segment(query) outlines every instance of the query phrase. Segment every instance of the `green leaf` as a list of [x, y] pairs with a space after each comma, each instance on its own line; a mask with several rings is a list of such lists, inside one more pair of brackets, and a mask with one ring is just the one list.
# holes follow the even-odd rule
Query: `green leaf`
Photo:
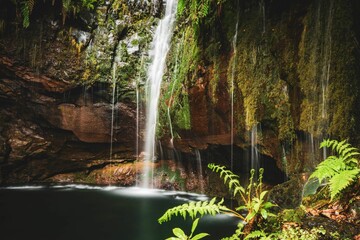
[[236, 211], [244, 210], [248, 208], [247, 207], [243, 205], [241, 207], [240, 205], [237, 209], [236, 207]]
[[174, 235], [181, 239], [185, 239], [186, 240], [187, 238], [187, 236], [182, 229], [178, 228], [175, 228], [171, 231], [173, 231]]
[[267, 219], [268, 214], [267, 213], [266, 209], [262, 208], [264, 209], [261, 209], [260, 214], [261, 212], [261, 216], [265, 219]]
[[196, 235], [192, 238], [190, 239], [195, 240], [201, 239], [207, 236], [209, 236], [209, 234], [207, 233], [200, 233]]
[[199, 218], [198, 218], [194, 220], [192, 225], [191, 234], [191, 236], [194, 232], [198, 224]]
[[264, 198], [268, 191], [264, 191], [260, 193], [260, 197], [258, 198], [263, 199]]
[[245, 219], [247, 221], [249, 221], [255, 217], [256, 213], [257, 212], [253, 211], [249, 213], [248, 214]]
[[263, 204], [263, 208], [268, 209], [276, 206], [278, 205], [271, 203], [273, 202], [266, 202]]

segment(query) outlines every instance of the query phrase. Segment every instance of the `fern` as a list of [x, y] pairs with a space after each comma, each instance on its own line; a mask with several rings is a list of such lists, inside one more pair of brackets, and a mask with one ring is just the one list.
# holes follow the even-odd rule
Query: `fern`
[[203, 216], [207, 214], [211, 215], [215, 215], [220, 213], [221, 212], [227, 212], [229, 209], [222, 205], [223, 204], [223, 200], [217, 203], [215, 203], [217, 198], [213, 198], [210, 202], [206, 201], [202, 201], [186, 203], [169, 209], [157, 220], [160, 224], [164, 222], [169, 221], [171, 220], [172, 216], [176, 216], [181, 215], [185, 220], [187, 215], [188, 215], [193, 219], [198, 215]]
[[325, 140], [321, 143], [320, 148], [325, 148], [323, 147], [331, 148], [334, 152], [335, 150], [342, 159], [343, 157], [343, 161], [346, 163], [351, 162], [356, 162], [357, 164], [357, 160], [353, 158], [352, 157], [360, 154], [357, 148], [353, 147], [348, 143], [346, 143], [346, 140], [339, 142], [336, 140], [332, 140], [326, 139], [328, 140]]
[[346, 166], [342, 159], [334, 156], [330, 156], [322, 162], [316, 167], [316, 171], [315, 171], [310, 175], [309, 179], [314, 178], [318, 178], [319, 182], [321, 183], [324, 179], [328, 179], [332, 177], [338, 173], [346, 168]]
[[345, 140], [340, 142], [336, 140], [332, 140], [326, 139], [320, 145], [320, 149], [325, 147], [330, 148], [337, 153], [337, 156], [335, 155], [330, 156], [323, 161], [317, 166], [315, 171], [310, 175], [309, 179], [304, 188], [306, 189], [308, 185], [312, 184], [310, 180], [314, 179], [318, 179], [320, 185], [325, 179], [327, 185], [329, 185], [331, 200], [333, 200], [341, 191], [345, 189], [351, 184], [359, 178], [360, 170], [358, 166], [358, 160], [353, 156], [359, 155], [358, 149], [352, 146]]
[[185, 10], [186, 5], [185, 0], [180, 0], [178, 1], [177, 10], [177, 15], [180, 16], [182, 15]]
[[204, 18], [208, 15], [210, 7], [210, 0], [202, 0], [198, 8], [198, 14], [200, 19]]
[[360, 172], [360, 169], [353, 169], [351, 170], [346, 170], [342, 171], [338, 174], [331, 178], [329, 182], [330, 186], [331, 199], [334, 199], [335, 196], [350, 185], [357, 177], [357, 176]]
[[256, 230], [254, 231], [253, 231], [247, 235], [244, 239], [244, 240], [251, 239], [257, 239], [261, 238], [259, 239], [266, 237], [266, 233], [264, 231], [260, 230]]
[[209, 165], [208, 163], [208, 168], [215, 172], [219, 173], [220, 171], [220, 177], [224, 179], [224, 184], [228, 184], [228, 189], [233, 192], [233, 196], [235, 197], [238, 193], [243, 199], [246, 193], [245, 189], [242, 187], [239, 181], [239, 176], [226, 169], [225, 166], [221, 166], [210, 163]]
[[[234, 210], [230, 209], [223, 205], [223, 200], [216, 203], [216, 198], [213, 198], [210, 202], [206, 201], [192, 202], [168, 209], [158, 220], [159, 224], [171, 220], [172, 216], [182, 216], [185, 220], [188, 215], [193, 219], [197, 217], [201, 217], [207, 214], [214, 215], [222, 213], [232, 215], [246, 222], [247, 222], [246, 229], [246, 233], [241, 232], [244, 226], [241, 222], [238, 226], [238, 228], [232, 236], [225, 239], [234, 240], [240, 239], [239, 236], [248, 234], [248, 231], [252, 229], [254, 225], [261, 218], [266, 219], [270, 216], [276, 216], [268, 211], [268, 210], [276, 205], [266, 201], [267, 191], [262, 191], [262, 183], [263, 169], [259, 169], [259, 178], [257, 183], [253, 183], [253, 179], [255, 171], [253, 168], [250, 172], [250, 183], [246, 189], [240, 185], [239, 177], [223, 166], [221, 166], [210, 163], [208, 166], [211, 170], [220, 174], [220, 177], [224, 179], [224, 183], [228, 186], [229, 190], [234, 192], [234, 196], [238, 194], [244, 202], [244, 204]], [[243, 210], [246, 210], [247, 214], [244, 217], [239, 211]], [[175, 235], [184, 236], [183, 232], [178, 231]]]
[[23, 18], [23, 27], [26, 28], [29, 26], [30, 22], [30, 16], [35, 4], [35, 0], [25, 0], [20, 3], [20, 8], [21, 14]]

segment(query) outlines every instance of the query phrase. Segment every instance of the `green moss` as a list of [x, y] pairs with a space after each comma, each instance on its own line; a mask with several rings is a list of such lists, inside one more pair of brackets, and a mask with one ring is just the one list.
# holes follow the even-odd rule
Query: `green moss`
[[297, 223], [301, 223], [302, 218], [305, 217], [306, 213], [305, 212], [302, 208], [298, 207], [300, 208], [292, 209], [285, 209], [280, 212], [278, 216], [279, 217], [281, 222], [288, 222]]
[[[304, 29], [299, 49], [299, 53], [300, 59], [298, 68], [304, 99], [301, 105], [302, 110], [300, 120], [300, 128], [317, 136], [324, 134], [346, 138], [350, 136], [355, 123], [351, 121], [349, 122], [352, 118], [351, 113], [354, 105], [356, 93], [352, 89], [355, 85], [356, 68], [354, 50], [355, 46], [350, 36], [352, 36], [351, 27], [352, 23], [349, 6], [352, 6], [346, 1], [320, 1], [316, 4], [312, 4], [309, 12], [304, 20]], [[325, 91], [323, 90], [324, 82], [329, 82]], [[321, 98], [325, 95], [325, 101]]]
[[210, 100], [213, 105], [215, 105], [218, 101], [217, 93], [218, 91], [218, 86], [221, 79], [220, 78], [221, 67], [219, 61], [215, 56], [213, 60], [214, 61], [213, 65], [214, 65], [213, 71], [211, 74], [212, 78], [209, 83], [210, 94]]
[[199, 54], [199, 50], [196, 39], [194, 39], [194, 29], [191, 27], [186, 27], [175, 36], [173, 42], [169, 55], [168, 68], [168, 72], [165, 78], [169, 79], [169, 82], [164, 82], [162, 89], [162, 100], [160, 104], [159, 117], [159, 122], [161, 130], [160, 132], [164, 133], [163, 129], [165, 128], [170, 131], [170, 123], [175, 133], [184, 130], [189, 130], [191, 127], [190, 120], [190, 108], [189, 103], [188, 88], [195, 80], [196, 72], [198, 64]]
[[[290, 42], [287, 38], [287, 28], [279, 23], [274, 26], [266, 26], [265, 29], [273, 28], [263, 33], [264, 26], [261, 12], [255, 7], [246, 13], [242, 12], [240, 15], [238, 33], [238, 40], [236, 46], [236, 55], [232, 56], [231, 62], [228, 72], [228, 81], [231, 86], [231, 76], [234, 75], [235, 93], [241, 92], [240, 96], [243, 100], [244, 111], [243, 115], [237, 115], [235, 122], [244, 122], [246, 130], [251, 130], [252, 127], [262, 122], [271, 122], [276, 124], [266, 126], [272, 128], [277, 133], [280, 140], [292, 141], [294, 137], [294, 123], [292, 117], [289, 93], [289, 79], [282, 79], [281, 72], [286, 76], [293, 76], [293, 67], [289, 64], [293, 59], [294, 49], [289, 54], [287, 51], [293, 49], [292, 45], [284, 45], [284, 42]], [[233, 63], [237, 63], [234, 69]], [[282, 56], [286, 54], [286, 59]], [[278, 30], [275, 32], [275, 26]]]

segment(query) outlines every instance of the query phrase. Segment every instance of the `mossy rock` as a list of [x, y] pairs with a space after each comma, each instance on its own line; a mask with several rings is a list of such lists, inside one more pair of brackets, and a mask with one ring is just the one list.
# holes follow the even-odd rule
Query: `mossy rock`
[[270, 191], [269, 196], [270, 201], [274, 202], [275, 203], [281, 208], [290, 209], [294, 209], [300, 206], [300, 205], [302, 201], [302, 196], [303, 192], [302, 190], [305, 183], [303, 176], [303, 174], [299, 174], [292, 176], [290, 180], [281, 184], [277, 185]]

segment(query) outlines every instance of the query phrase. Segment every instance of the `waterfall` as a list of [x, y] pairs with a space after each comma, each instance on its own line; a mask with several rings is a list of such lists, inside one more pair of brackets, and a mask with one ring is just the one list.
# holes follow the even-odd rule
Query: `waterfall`
[[254, 174], [255, 179], [257, 179], [258, 173], [258, 171], [260, 167], [260, 158], [258, 149], [258, 145], [259, 139], [258, 140], [259, 135], [258, 135], [260, 131], [261, 134], [261, 127], [257, 125], [254, 125], [252, 128], [250, 135], [251, 146], [250, 149], [250, 159], [251, 157], [250, 169], [254, 169], [255, 171], [255, 176]]
[[134, 85], [136, 93], [136, 159], [139, 160], [139, 153], [140, 155], [139, 148], [140, 143], [139, 145], [140, 125], [140, 90], [139, 88], [141, 80], [141, 70], [143, 66], [144, 59], [144, 55], [141, 56], [140, 67], [137, 78], [134, 82]]
[[[329, 124], [328, 113], [328, 88], [330, 76], [331, 61], [332, 43], [332, 38], [331, 34], [332, 30], [333, 12], [333, 2], [332, 0], [328, 3], [330, 4], [329, 8], [328, 17], [327, 23], [325, 31], [325, 40], [324, 46], [325, 44], [324, 54], [323, 58], [324, 57], [321, 76], [322, 96], [322, 119], [324, 123], [324, 129], [328, 128]], [[326, 159], [327, 155], [327, 150], [324, 146], [323, 151], [323, 159]], [[326, 138], [326, 134], [325, 132], [323, 138]]]
[[231, 142], [230, 157], [231, 165], [231, 169], [233, 172], [234, 158], [234, 83], [235, 79], [236, 61], [237, 51], [236, 47], [238, 34], [239, 14], [239, 0], [237, 2], [237, 19], [235, 27], [235, 33], [233, 37], [232, 43], [233, 51], [233, 61], [231, 75], [231, 90], [230, 94], [231, 102], [231, 117], [230, 115], [231, 120], [230, 127]]
[[262, 15], [263, 25], [263, 29], [262, 34], [265, 34], [266, 30], [266, 21], [265, 8], [265, 4], [264, 0], [261, 0], [260, 4], [259, 2], [260, 7], [260, 11]]
[[282, 144], [281, 147], [282, 151], [281, 152], [281, 157], [282, 167], [284, 170], [284, 179], [286, 179], [288, 175], [289, 171], [288, 170], [288, 166], [286, 152], [284, 144]]
[[170, 43], [172, 34], [172, 30], [175, 19], [176, 13], [177, 0], [166, 0], [166, 7], [164, 17], [160, 20], [155, 32], [154, 38], [152, 44], [152, 48], [150, 53], [151, 61], [147, 73], [147, 83], [146, 81], [147, 89], [147, 106], [145, 140], [145, 152], [144, 177], [142, 187], [146, 188], [150, 187], [150, 175], [149, 177], [150, 164], [155, 158], [156, 151], [155, 146], [156, 129], [158, 113], [158, 103], [160, 95], [161, 85], [163, 75], [165, 67], [165, 62], [168, 51], [170, 47]]
[[114, 127], [114, 123], [115, 107], [116, 89], [116, 63], [113, 64], [112, 75], [112, 103], [111, 120], [110, 138], [110, 148], [109, 159], [112, 160], [113, 148], [113, 143]]
[[195, 152], [197, 167], [198, 178], [200, 194], [201, 193], [205, 192], [204, 191], [203, 175], [202, 172], [203, 174], [202, 165], [202, 161], [200, 152], [197, 148], [195, 151]]

